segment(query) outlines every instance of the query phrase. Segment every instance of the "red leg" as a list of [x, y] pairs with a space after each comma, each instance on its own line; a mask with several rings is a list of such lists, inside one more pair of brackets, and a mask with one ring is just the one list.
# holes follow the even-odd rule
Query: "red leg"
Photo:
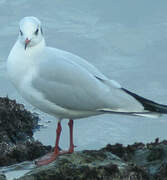
[[45, 165], [49, 164], [50, 163], [56, 159], [58, 155], [68, 154], [69, 153], [73, 153], [74, 151], [73, 136], [73, 120], [69, 120], [69, 124], [68, 122], [70, 133], [70, 146], [68, 151], [60, 151], [59, 148], [59, 143], [62, 127], [61, 129], [61, 124], [59, 121], [57, 125], [56, 136], [56, 141], [55, 145], [54, 152], [48, 155], [47, 157], [48, 157], [47, 159], [45, 158], [42, 159], [36, 162], [36, 163], [38, 166]]
[[59, 121], [57, 125], [56, 136], [56, 141], [54, 151], [55, 152], [47, 154], [45, 158], [45, 155], [42, 159], [35, 162], [38, 166], [45, 165], [49, 164], [50, 163], [56, 159], [59, 154], [59, 144], [60, 136], [62, 128], [61, 129], [61, 124]]
[[54, 154], [57, 155], [59, 154], [59, 144], [60, 136], [62, 129], [61, 124], [62, 123], [58, 122], [56, 133], [56, 141], [54, 150]]
[[70, 142], [69, 153], [73, 153], [74, 151], [73, 137], [73, 120], [69, 120], [69, 124], [68, 122], [70, 133]]

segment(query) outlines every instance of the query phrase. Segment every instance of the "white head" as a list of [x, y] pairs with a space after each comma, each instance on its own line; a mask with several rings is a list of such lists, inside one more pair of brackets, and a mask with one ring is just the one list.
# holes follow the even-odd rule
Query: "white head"
[[42, 30], [41, 23], [36, 17], [25, 17], [20, 21], [19, 26], [20, 26], [19, 35], [19, 40], [22, 45], [23, 43], [23, 45], [26, 51], [27, 46], [28, 47], [32, 47], [36, 45], [40, 42], [41, 42], [43, 38], [43, 34]]

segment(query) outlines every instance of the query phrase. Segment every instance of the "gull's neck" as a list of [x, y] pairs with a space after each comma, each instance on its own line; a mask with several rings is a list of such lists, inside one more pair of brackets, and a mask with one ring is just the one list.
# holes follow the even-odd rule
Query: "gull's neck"
[[10, 78], [15, 86], [17, 87], [21, 86], [19, 85], [24, 82], [24, 78], [29, 74], [31, 74], [33, 73], [33, 69], [36, 68], [35, 63], [37, 62], [38, 58], [35, 58], [42, 52], [45, 47], [45, 41], [43, 38], [38, 44], [32, 47], [27, 47], [26, 51], [24, 48], [24, 45], [19, 42], [21, 41], [17, 40], [17, 41], [13, 47], [8, 57], [7, 64], [7, 71]]

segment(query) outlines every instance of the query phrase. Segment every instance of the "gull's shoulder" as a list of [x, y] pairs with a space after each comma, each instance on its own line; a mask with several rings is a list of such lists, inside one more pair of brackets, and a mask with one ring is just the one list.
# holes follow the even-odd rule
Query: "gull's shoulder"
[[100, 72], [97, 68], [85, 59], [77, 55], [67, 51], [55, 48], [50, 47], [46, 47], [45, 50], [45, 55], [46, 53], [48, 58], [50, 56], [51, 60], [53, 57], [53, 61], [57, 60], [56, 59], [60, 61], [66, 61], [67, 63], [71, 63], [85, 69], [86, 70], [90, 73], [100, 78], [104, 79], [108, 79], [104, 74]]
[[47, 58], [47, 63], [52, 64], [53, 64], [52, 68], [53, 66], [54, 68], [54, 64], [68, 63], [73, 64], [71, 65], [75, 66], [80, 69], [81, 68], [85, 70], [92, 75], [100, 80], [104, 81], [111, 86], [118, 88], [122, 87], [121, 86], [119, 83], [114, 80], [110, 80], [92, 64], [83, 58], [77, 55], [67, 51], [51, 47], [47, 46], [46, 45], [44, 52], [45, 53], [41, 56], [45, 59], [44, 62], [46, 62], [46, 56]]

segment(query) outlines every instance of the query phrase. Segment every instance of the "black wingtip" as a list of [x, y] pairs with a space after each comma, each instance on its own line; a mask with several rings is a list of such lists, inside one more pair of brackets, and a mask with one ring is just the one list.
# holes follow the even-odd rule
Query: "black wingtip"
[[124, 90], [125, 92], [133, 97], [143, 105], [144, 109], [149, 111], [151, 112], [162, 113], [167, 114], [167, 105], [165, 105], [159, 104], [153, 101], [140, 96], [134, 93], [129, 91], [126, 89], [122, 88], [123, 92]]

